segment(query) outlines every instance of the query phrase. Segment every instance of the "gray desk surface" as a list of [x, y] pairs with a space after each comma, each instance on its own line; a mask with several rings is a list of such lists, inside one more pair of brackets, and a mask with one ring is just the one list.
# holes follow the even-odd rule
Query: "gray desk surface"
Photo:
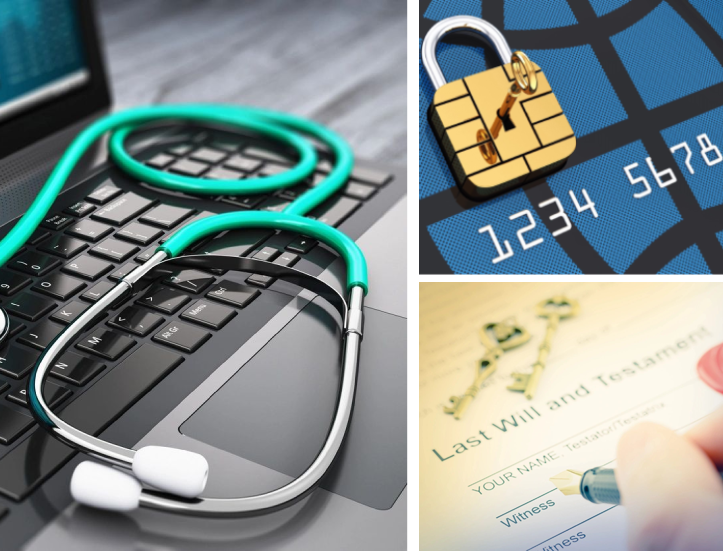
[[348, 140], [359, 157], [402, 165], [406, 163], [406, 0], [98, 0], [98, 10], [106, 47], [107, 66], [116, 107], [155, 103], [202, 102], [221, 102], [254, 105], [292, 112], [312, 118], [333, 128]]

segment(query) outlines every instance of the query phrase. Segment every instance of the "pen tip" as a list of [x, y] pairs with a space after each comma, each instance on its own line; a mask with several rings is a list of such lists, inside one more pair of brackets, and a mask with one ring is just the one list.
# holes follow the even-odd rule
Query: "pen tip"
[[550, 481], [565, 495], [580, 495], [580, 482], [584, 473], [574, 470], [566, 470], [550, 478]]

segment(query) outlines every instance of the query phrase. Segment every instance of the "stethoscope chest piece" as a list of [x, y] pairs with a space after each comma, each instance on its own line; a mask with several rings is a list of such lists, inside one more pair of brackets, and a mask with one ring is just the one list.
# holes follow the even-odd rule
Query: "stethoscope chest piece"
[[9, 333], [10, 320], [7, 314], [4, 309], [0, 308], [0, 346], [4, 343]]

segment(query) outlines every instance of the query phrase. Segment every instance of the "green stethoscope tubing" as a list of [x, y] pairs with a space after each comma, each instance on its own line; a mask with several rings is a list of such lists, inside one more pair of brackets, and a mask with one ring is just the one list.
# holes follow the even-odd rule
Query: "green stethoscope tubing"
[[[175, 233], [158, 249], [173, 257], [177, 256], [192, 243], [207, 236], [226, 230], [259, 227], [293, 231], [318, 239], [336, 250], [344, 259], [347, 269], [347, 289], [357, 286], [368, 292], [366, 260], [354, 241], [336, 229], [321, 222], [303, 216], [330, 197], [347, 182], [353, 167], [353, 154], [348, 144], [333, 131], [309, 120], [289, 114], [255, 108], [216, 105], [186, 104], [135, 108], [104, 116], [85, 128], [69, 145], [28, 210], [0, 243], [0, 265], [4, 265], [27, 241], [46, 216], [75, 166], [94, 142], [108, 132], [112, 132], [109, 141], [109, 155], [122, 171], [146, 183], [169, 190], [197, 194], [253, 194], [269, 192], [300, 183], [311, 175], [317, 163], [316, 150], [302, 134], [313, 137], [328, 146], [335, 160], [332, 170], [320, 184], [302, 194], [281, 212], [244, 211], [215, 215], [189, 224]], [[125, 141], [129, 134], [143, 125], [168, 120], [178, 120], [217, 124], [251, 130], [289, 146], [299, 155], [299, 163], [285, 172], [261, 178], [238, 180], [208, 180], [183, 176], [156, 170], [133, 159], [125, 149]]]

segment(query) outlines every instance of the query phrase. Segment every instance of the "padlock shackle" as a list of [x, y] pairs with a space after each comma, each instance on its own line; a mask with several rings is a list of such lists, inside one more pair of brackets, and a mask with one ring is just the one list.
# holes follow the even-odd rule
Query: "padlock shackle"
[[467, 30], [475, 31], [487, 39], [496, 52], [503, 65], [511, 63], [512, 52], [505, 38], [497, 28], [488, 22], [476, 17], [463, 15], [444, 19], [435, 24], [428, 32], [422, 44], [422, 61], [433, 86], [437, 90], [447, 82], [436, 58], [436, 48], [439, 41], [447, 34], [454, 31]]

